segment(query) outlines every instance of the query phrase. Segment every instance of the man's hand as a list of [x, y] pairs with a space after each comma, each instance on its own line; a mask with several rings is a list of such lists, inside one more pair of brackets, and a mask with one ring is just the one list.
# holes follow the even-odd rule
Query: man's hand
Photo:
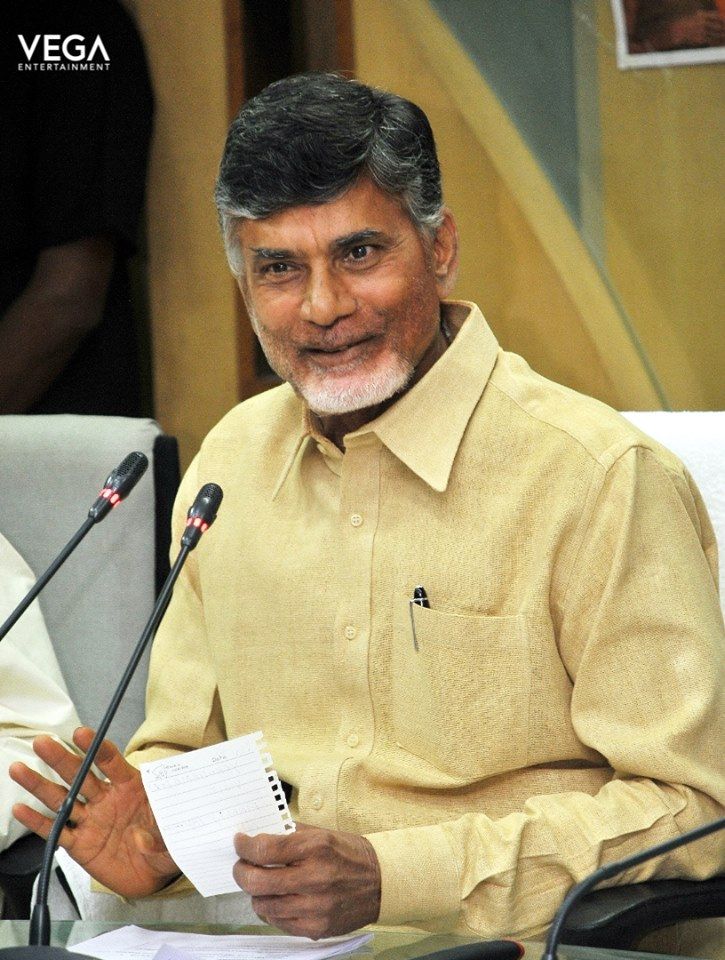
[[234, 878], [241, 888], [251, 895], [253, 909], [261, 919], [289, 933], [314, 939], [346, 933], [376, 921], [379, 915], [381, 885], [379, 864], [372, 845], [362, 836], [297, 824], [297, 832], [283, 835], [260, 834], [254, 837], [238, 834], [235, 838], [235, 849], [240, 858], [234, 868]]
[[[99, 882], [125, 897], [136, 898], [148, 895], [162, 888], [180, 872], [167, 852], [154, 818], [138, 771], [126, 762], [116, 746], [109, 741], [103, 741], [95, 761], [97, 766], [108, 779], [104, 781], [89, 772], [81, 791], [82, 799], [75, 803], [71, 817], [72, 826], [65, 826], [60, 835], [60, 845]], [[18, 761], [10, 766], [10, 777], [53, 811], [58, 811], [67, 793], [64, 787], [45, 778]], [[81, 763], [81, 759], [49, 736], [35, 737], [33, 745], [36, 754], [67, 783], [71, 782]], [[27, 828], [46, 839], [54, 821], [24, 804], [15, 804], [12, 814]], [[74, 741], [81, 751], [87, 751], [93, 739], [93, 731], [85, 727], [75, 730]]]

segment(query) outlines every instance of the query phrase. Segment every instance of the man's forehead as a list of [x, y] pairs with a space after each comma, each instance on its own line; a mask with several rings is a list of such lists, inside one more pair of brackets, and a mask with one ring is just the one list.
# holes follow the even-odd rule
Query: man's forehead
[[355, 243], [364, 243], [396, 235], [412, 225], [397, 199], [384, 192], [371, 183], [365, 182], [357, 184], [340, 197], [322, 204], [309, 204], [290, 207], [264, 218], [240, 221], [237, 230], [238, 239], [244, 249], [250, 253], [256, 253], [261, 250], [277, 254], [299, 252], [312, 247], [328, 250]]

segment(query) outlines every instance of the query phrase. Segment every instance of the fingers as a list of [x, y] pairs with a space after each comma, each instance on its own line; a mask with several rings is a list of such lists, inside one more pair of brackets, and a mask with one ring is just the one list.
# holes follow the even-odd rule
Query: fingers
[[293, 921], [301, 921], [309, 915], [311, 907], [309, 897], [293, 895], [285, 897], [252, 897], [252, 906], [255, 913], [271, 925], [280, 926], [286, 922]]
[[234, 839], [236, 853], [240, 857], [233, 869], [233, 876], [238, 885], [253, 897], [277, 897], [298, 892], [299, 878], [299, 871], [295, 870], [294, 863], [299, 857], [294, 845], [285, 842], [293, 835], [274, 835], [262, 834], [252, 837], [242, 834], [237, 834]]
[[[122, 784], [139, 777], [138, 771], [127, 762], [116, 745], [111, 740], [103, 740], [96, 756], [94, 763], [112, 783]], [[80, 727], [74, 733], [74, 742], [84, 753], [88, 751], [95, 735], [94, 731], [87, 727]]]
[[47, 840], [53, 821], [27, 805], [22, 803], [18, 803], [13, 805], [12, 809], [13, 815], [17, 820], [32, 832], [36, 833]]
[[[21, 762], [14, 762], [9, 769], [10, 777], [17, 783], [34, 796], [49, 809], [55, 812], [59, 811], [67, 795], [68, 791], [62, 786], [46, 778]], [[79, 801], [75, 801], [70, 819], [77, 823], [83, 820], [85, 813], [85, 805]]]
[[[83, 761], [80, 757], [54, 738], [47, 735], [40, 735], [33, 740], [33, 749], [37, 756], [67, 784], [72, 783]], [[10, 769], [10, 777], [52, 811], [58, 811], [67, 793], [64, 787], [43, 776], [23, 763], [14, 763]], [[124, 783], [140, 776], [124, 759], [115, 745], [105, 740], [101, 743], [96, 759], [97, 766], [112, 783]], [[93, 773], [89, 772], [84, 779], [80, 793], [89, 802], [100, 800], [108, 786]], [[84, 752], [88, 751], [95, 733], [87, 727], [80, 727], [74, 732], [74, 742]], [[83, 803], [75, 802], [70, 820], [82, 823], [85, 812]], [[36, 832], [45, 825], [39, 823], [29, 828]]]
[[[32, 832], [38, 834], [42, 839], [47, 839], [55, 821], [47, 817], [25, 804], [20, 803], [13, 805], [12, 812], [15, 818]], [[72, 849], [74, 840], [74, 829], [66, 825], [61, 832], [59, 838], [59, 845], [67, 849]]]
[[178, 866], [171, 857], [160, 835], [156, 835], [148, 830], [138, 828], [133, 831], [133, 837], [137, 850], [148, 861], [149, 865], [159, 873], [169, 877], [172, 881], [182, 874]]
[[234, 838], [235, 851], [242, 861], [258, 866], [279, 865], [291, 864], [299, 860], [305, 855], [303, 839], [299, 832], [279, 835], [261, 834], [252, 837], [245, 834], [236, 834]]
[[293, 935], [308, 937], [315, 940], [348, 932], [364, 924], [353, 921], [346, 921], [339, 903], [330, 898], [324, 899], [300, 896], [288, 897], [252, 898], [253, 910], [262, 921]]
[[[35, 738], [33, 742], [33, 748], [36, 755], [48, 765], [65, 783], [70, 784], [73, 780], [83, 760], [73, 753], [55, 739], [47, 735], [42, 735]], [[101, 785], [97, 777], [91, 771], [85, 779], [81, 791], [82, 795], [89, 799], [94, 799], [102, 789]], [[32, 789], [24, 783], [20, 784], [27, 789]]]
[[272, 867], [259, 867], [251, 865], [240, 859], [233, 867], [233, 876], [237, 884], [246, 892], [254, 897], [277, 897], [299, 892], [300, 883], [299, 868], [293, 867], [278, 868]]
[[327, 935], [329, 927], [325, 915], [325, 911], [320, 901], [304, 895], [292, 895], [276, 897], [260, 897], [252, 896], [251, 901], [252, 907], [259, 919], [288, 933], [318, 939]]
[[[42, 734], [33, 741], [33, 750], [45, 762], [67, 783], [71, 783], [83, 760], [53, 738]], [[138, 772], [126, 762], [116, 745], [107, 740], [103, 740], [97, 753], [94, 763], [112, 783], [122, 784], [138, 777]], [[80, 727], [74, 732], [73, 741], [83, 753], [87, 753], [95, 736], [94, 731], [87, 727]], [[88, 799], [93, 799], [102, 789], [102, 784], [93, 773], [89, 773], [80, 792]]]
[[260, 834], [254, 837], [239, 834], [234, 837], [235, 849], [240, 858], [233, 868], [233, 875], [237, 885], [251, 896], [253, 909], [262, 921], [281, 928], [291, 934], [299, 923], [300, 935], [308, 935], [309, 918], [301, 920], [310, 909], [306, 896], [300, 894], [301, 878], [299, 874], [305, 870], [295, 863], [300, 858], [299, 843], [290, 843], [295, 834], [281, 835]]
[[366, 837], [311, 827], [292, 834], [247, 836], [239, 833], [235, 838], [235, 848], [240, 859], [233, 868], [234, 879], [252, 898], [252, 905], [259, 918], [286, 931], [315, 939], [347, 932], [375, 921], [380, 909], [380, 870], [374, 850]]

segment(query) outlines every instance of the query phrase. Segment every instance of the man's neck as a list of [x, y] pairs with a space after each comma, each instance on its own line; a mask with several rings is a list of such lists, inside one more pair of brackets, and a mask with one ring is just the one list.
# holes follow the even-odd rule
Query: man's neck
[[371, 422], [396, 402], [418, 382], [444, 353], [450, 342], [450, 335], [447, 328], [440, 327], [430, 345], [416, 367], [412, 377], [404, 389], [379, 404], [342, 414], [327, 415], [311, 412], [311, 417], [321, 434], [333, 442], [341, 451], [345, 450], [344, 437]]

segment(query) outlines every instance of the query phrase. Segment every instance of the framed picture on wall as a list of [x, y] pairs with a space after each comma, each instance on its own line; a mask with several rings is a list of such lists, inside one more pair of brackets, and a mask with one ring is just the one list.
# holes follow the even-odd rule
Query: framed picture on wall
[[617, 65], [622, 69], [698, 64], [725, 61], [725, 0], [611, 0], [616, 32]]

